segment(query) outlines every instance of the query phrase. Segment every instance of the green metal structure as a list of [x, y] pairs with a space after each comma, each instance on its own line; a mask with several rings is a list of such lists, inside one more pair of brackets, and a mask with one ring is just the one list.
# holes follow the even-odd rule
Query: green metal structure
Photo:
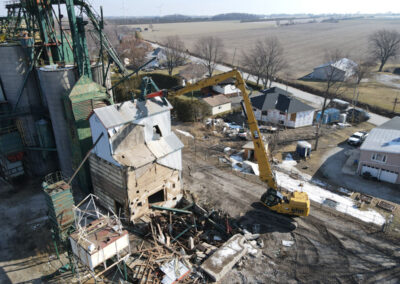
[[[77, 168], [85, 155], [90, 149], [92, 145], [92, 139], [88, 116], [92, 113], [93, 109], [104, 106], [109, 105], [114, 103], [112, 97], [106, 92], [106, 88], [94, 82], [86, 76], [82, 76], [75, 85], [70, 92], [64, 99], [65, 111], [70, 131], [69, 136], [71, 141], [73, 157], [72, 156], [74, 170]], [[90, 173], [88, 163], [79, 171], [78, 177], [81, 188], [87, 189], [91, 188], [91, 184]]]

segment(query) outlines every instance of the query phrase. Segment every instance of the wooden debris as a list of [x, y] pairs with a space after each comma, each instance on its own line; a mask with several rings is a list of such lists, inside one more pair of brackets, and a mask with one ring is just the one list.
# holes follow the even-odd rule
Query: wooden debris
[[379, 201], [381, 202], [378, 202], [376, 206], [389, 212], [393, 212], [394, 211], [396, 207], [395, 206], [384, 201]]

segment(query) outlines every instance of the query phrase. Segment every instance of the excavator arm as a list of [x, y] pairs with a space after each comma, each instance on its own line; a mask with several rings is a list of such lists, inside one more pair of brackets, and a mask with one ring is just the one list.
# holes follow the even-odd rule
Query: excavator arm
[[277, 189], [277, 184], [271, 168], [268, 155], [257, 123], [245, 83], [239, 71], [234, 69], [234, 70], [203, 79], [195, 83], [186, 86], [178, 90], [168, 92], [168, 96], [177, 96], [207, 87], [216, 85], [230, 78], [236, 79], [235, 86], [241, 91], [245, 107], [245, 112], [254, 145], [255, 156], [256, 156], [258, 162], [260, 175], [260, 179], [268, 184], [269, 188]]
[[[177, 96], [203, 88], [216, 85], [230, 78], [234, 78], [236, 87], [241, 91], [244, 104], [244, 109], [254, 146], [255, 155], [259, 164], [260, 179], [268, 184], [268, 190], [261, 196], [261, 202], [271, 210], [279, 213], [297, 216], [308, 216], [310, 209], [310, 202], [307, 193], [295, 191], [291, 193], [283, 194], [278, 188], [278, 186], [270, 164], [268, 154], [265, 148], [262, 138], [246, 87], [245, 83], [239, 71], [235, 70], [227, 72], [203, 79], [193, 84], [191, 84], [177, 90], [170, 90], [167, 92], [168, 96]], [[160, 96], [162, 92], [158, 92], [147, 96]]]

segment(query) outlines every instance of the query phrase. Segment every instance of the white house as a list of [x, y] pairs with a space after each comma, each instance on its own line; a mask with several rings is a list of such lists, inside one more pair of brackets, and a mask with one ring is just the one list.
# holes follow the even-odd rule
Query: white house
[[215, 115], [232, 110], [231, 109], [231, 101], [225, 95], [221, 94], [217, 95], [215, 95], [203, 98], [201, 99], [209, 106], [211, 110], [211, 115]]
[[314, 116], [315, 109], [310, 106], [291, 96], [291, 94], [277, 87], [275, 87], [262, 91], [261, 95], [250, 98], [257, 121], [260, 121], [282, 125], [294, 128], [312, 125]]
[[328, 78], [332, 78], [332, 80], [337, 81], [345, 81], [350, 77], [354, 75], [355, 69], [358, 66], [355, 62], [347, 58], [343, 58], [335, 62], [329, 62], [320, 66], [316, 67], [311, 75], [311, 79], [318, 80], [326, 81]]
[[89, 119], [93, 142], [101, 136], [100, 140], [92, 152], [90, 163], [94, 194], [100, 197], [102, 205], [117, 211], [121, 210], [132, 221], [146, 214], [152, 204], [171, 207], [182, 197], [181, 184], [182, 158], [181, 153], [183, 145], [179, 139], [171, 130], [170, 111], [172, 107], [167, 100], [157, 97], [144, 101], [130, 101], [95, 109]]
[[232, 79], [228, 79], [212, 87], [213, 90], [218, 93], [221, 94], [225, 95], [229, 97], [236, 96], [240, 96], [241, 94], [240, 90], [235, 86], [235, 81], [232, 77]]

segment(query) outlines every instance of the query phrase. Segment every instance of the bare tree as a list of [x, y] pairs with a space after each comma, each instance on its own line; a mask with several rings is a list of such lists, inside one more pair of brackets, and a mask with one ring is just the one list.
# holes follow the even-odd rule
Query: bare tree
[[198, 40], [195, 45], [195, 50], [197, 54], [201, 57], [201, 61], [203, 65], [207, 68], [208, 72], [208, 76], [211, 77], [216, 67], [217, 63], [223, 60], [225, 56], [225, 52], [223, 43], [221, 39], [216, 37], [208, 36], [207, 37], [203, 37]]
[[242, 61], [241, 65], [246, 69], [248, 70], [249, 76], [251, 72], [251, 75], [255, 76], [256, 80], [256, 85], [258, 85], [263, 74], [264, 65], [264, 61], [260, 54], [259, 50], [261, 45], [262, 45], [261, 42], [257, 42], [256, 45], [251, 48], [249, 48], [245, 51], [243, 51], [242, 57]]
[[[362, 58], [358, 60], [357, 61], [357, 65], [354, 69], [354, 91], [353, 93], [352, 104], [354, 108], [357, 104], [359, 95], [359, 86], [362, 80], [370, 75], [372, 69], [375, 65], [373, 61], [369, 58]], [[352, 122], [354, 122], [355, 115], [355, 111], [353, 111], [352, 114]]]
[[395, 30], [389, 30], [384, 29], [374, 32], [369, 38], [369, 45], [371, 54], [375, 59], [380, 61], [380, 66], [378, 71], [381, 72], [384, 66], [389, 59], [397, 56], [400, 50], [400, 33]]
[[176, 67], [184, 64], [188, 57], [188, 55], [185, 51], [185, 49], [184, 42], [180, 39], [178, 35], [174, 35], [176, 36], [170, 36], [166, 37], [163, 44], [164, 46], [166, 60], [166, 64], [169, 75], [171, 76], [174, 68]]
[[344, 71], [334, 65], [344, 57], [341, 51], [337, 49], [333, 50], [329, 50], [325, 52], [325, 59], [328, 63], [323, 70], [325, 79], [324, 81], [325, 83], [323, 92], [323, 96], [324, 100], [322, 106], [321, 115], [317, 123], [317, 127], [315, 145], [314, 147], [316, 151], [318, 148], [319, 134], [320, 130], [324, 117], [327, 106], [328, 101], [336, 97], [342, 93], [344, 89], [344, 82], [345, 78], [343, 74]]
[[268, 37], [263, 40], [256, 43], [256, 48], [258, 56], [260, 57], [263, 65], [261, 78], [263, 83], [263, 87], [267, 88], [269, 81], [269, 86], [271, 86], [273, 80], [278, 72], [282, 70], [286, 65], [284, 58], [284, 50], [277, 37]]
[[120, 56], [120, 57], [129, 59], [129, 68], [136, 70], [146, 62], [146, 53], [151, 49], [148, 43], [144, 42], [133, 37], [126, 37], [121, 40], [121, 43], [117, 46], [117, 50]]

